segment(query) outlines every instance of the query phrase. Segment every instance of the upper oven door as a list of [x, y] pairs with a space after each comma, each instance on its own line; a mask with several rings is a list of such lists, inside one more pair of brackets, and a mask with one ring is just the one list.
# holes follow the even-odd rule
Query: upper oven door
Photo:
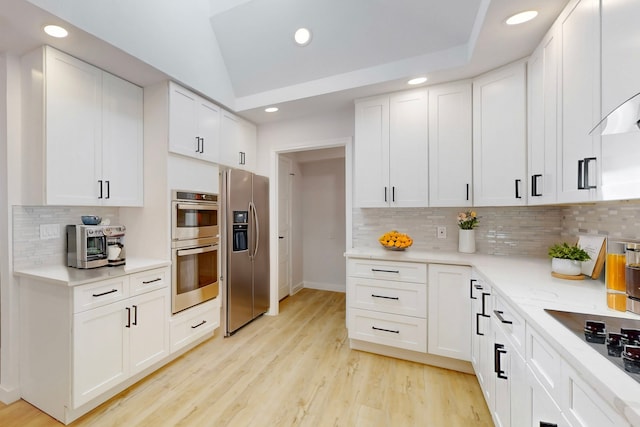
[[219, 230], [218, 225], [218, 205], [214, 203], [198, 202], [184, 202], [174, 201], [172, 204], [172, 240], [188, 240], [214, 237], [218, 237]]

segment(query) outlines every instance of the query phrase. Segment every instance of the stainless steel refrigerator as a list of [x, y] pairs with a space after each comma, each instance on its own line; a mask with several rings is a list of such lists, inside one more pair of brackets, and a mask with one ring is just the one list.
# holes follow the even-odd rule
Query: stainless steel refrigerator
[[230, 335], [268, 310], [270, 297], [269, 250], [269, 187], [268, 178], [237, 169], [228, 169], [221, 172], [221, 199], [222, 235], [221, 239], [222, 249], [222, 277], [224, 300], [225, 336]]

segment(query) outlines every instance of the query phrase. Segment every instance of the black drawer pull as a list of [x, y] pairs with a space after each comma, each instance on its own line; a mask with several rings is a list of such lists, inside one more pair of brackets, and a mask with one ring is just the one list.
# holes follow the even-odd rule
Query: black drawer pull
[[504, 349], [504, 345], [496, 343], [494, 345], [494, 369], [496, 374], [498, 378], [503, 379], [507, 379], [509, 378], [505, 375], [506, 371], [502, 370], [501, 363], [501, 355], [507, 353], [507, 350]]
[[148, 284], [160, 281], [163, 279], [161, 278], [155, 278], [157, 279], [153, 279], [148, 281], [143, 281], [142, 283], [144, 284]]
[[503, 311], [494, 310], [494, 313], [499, 320], [504, 324], [513, 324], [513, 322], [509, 320], [506, 320], [503, 316]]
[[371, 271], [374, 272], [381, 272], [400, 274], [399, 270], [392, 270], [376, 269], [372, 268]]
[[540, 421], [539, 426], [542, 427], [558, 427], [558, 424], [554, 423], [544, 422], [545, 421]]
[[393, 300], [399, 300], [399, 297], [392, 297], [379, 295], [373, 294], [371, 294], [371, 297], [376, 298], [388, 299]]
[[203, 321], [196, 325], [192, 326], [191, 325], [191, 329], [195, 329], [205, 324], [206, 322], [206, 320], [203, 320]]
[[479, 330], [480, 318], [483, 315], [480, 313], [476, 313], [476, 335], [480, 336], [484, 336], [485, 334], [480, 332]]
[[116, 289], [112, 289], [112, 290], [97, 294], [92, 294], [93, 297], [99, 297], [110, 294], [118, 292], [118, 290]]
[[134, 319], [132, 325], [137, 326], [137, 309], [138, 309], [137, 305], [132, 305], [132, 306], [134, 310]]
[[378, 328], [374, 326], [372, 326], [372, 329], [375, 330], [387, 332], [398, 334], [399, 334], [400, 331], [398, 330], [391, 330], [382, 328]]
[[[473, 293], [473, 289], [474, 285], [477, 280], [478, 279], [470, 279], [470, 298], [473, 299], [477, 299], [477, 297], [474, 297]], [[476, 287], [478, 286], [477, 284]]]
[[127, 315], [127, 324], [125, 326], [126, 328], [130, 328], [131, 326], [131, 311], [130, 307], [126, 307]]
[[482, 296], [482, 301], [481, 316], [484, 317], [490, 317], [490, 315], [486, 314], [486, 304], [485, 297], [492, 295], [489, 293], [484, 293], [483, 291]]

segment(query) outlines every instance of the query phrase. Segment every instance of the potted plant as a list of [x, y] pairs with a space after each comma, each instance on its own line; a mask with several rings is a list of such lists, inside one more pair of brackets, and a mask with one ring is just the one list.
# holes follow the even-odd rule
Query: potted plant
[[474, 229], [478, 224], [478, 218], [475, 211], [470, 210], [465, 212], [460, 212], [457, 217], [457, 221], [459, 229], [459, 246], [458, 251], [464, 253], [471, 253], [475, 252], [475, 236]]
[[590, 259], [590, 257], [588, 253], [577, 245], [570, 245], [565, 242], [564, 243], [551, 246], [548, 251], [549, 258], [552, 258], [552, 272], [565, 275], [580, 275], [582, 267], [581, 263]]

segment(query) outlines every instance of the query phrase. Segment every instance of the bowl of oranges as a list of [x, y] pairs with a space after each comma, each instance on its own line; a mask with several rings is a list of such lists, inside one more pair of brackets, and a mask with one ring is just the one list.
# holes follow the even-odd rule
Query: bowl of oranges
[[400, 251], [404, 250], [412, 245], [413, 241], [408, 235], [404, 233], [400, 233], [396, 230], [392, 230], [381, 235], [378, 240], [383, 247], [387, 249], [392, 250]]

